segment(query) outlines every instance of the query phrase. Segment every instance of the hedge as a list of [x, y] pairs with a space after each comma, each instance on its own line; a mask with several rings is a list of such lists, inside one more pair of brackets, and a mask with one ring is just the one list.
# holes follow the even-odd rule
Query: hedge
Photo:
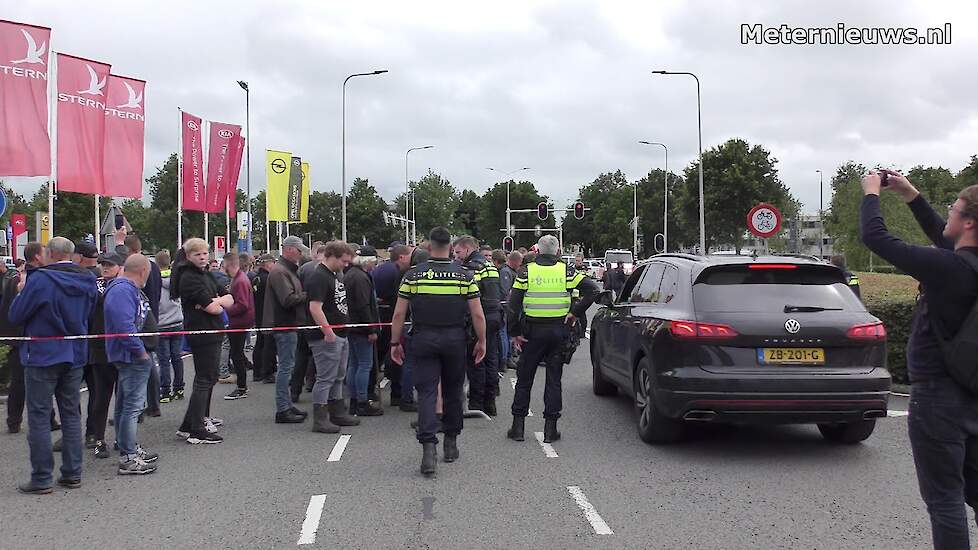
[[905, 298], [890, 298], [892, 299], [866, 302], [866, 308], [883, 322], [887, 332], [887, 364], [894, 383], [908, 384], [906, 360], [906, 348], [910, 332], [910, 328], [915, 302]]

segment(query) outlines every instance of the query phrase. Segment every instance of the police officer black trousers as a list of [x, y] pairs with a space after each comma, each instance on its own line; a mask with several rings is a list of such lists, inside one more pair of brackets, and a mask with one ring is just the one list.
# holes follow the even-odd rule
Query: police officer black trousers
[[559, 322], [534, 323], [529, 322], [525, 337], [529, 340], [524, 344], [517, 370], [517, 381], [511, 415], [515, 417], [525, 417], [528, 413], [533, 382], [539, 363], [546, 362], [546, 378], [544, 394], [544, 418], [555, 420], [559, 418], [562, 407], [562, 387], [561, 382], [563, 366], [563, 351], [569, 328], [566, 324]]
[[463, 387], [466, 359], [466, 333], [463, 327], [453, 328], [415, 326], [412, 334], [413, 374], [414, 385], [417, 392], [418, 418], [417, 438], [420, 443], [437, 443], [438, 419], [436, 415], [437, 395], [439, 380], [442, 386], [443, 412], [442, 424], [446, 436], [457, 436], [463, 429]]

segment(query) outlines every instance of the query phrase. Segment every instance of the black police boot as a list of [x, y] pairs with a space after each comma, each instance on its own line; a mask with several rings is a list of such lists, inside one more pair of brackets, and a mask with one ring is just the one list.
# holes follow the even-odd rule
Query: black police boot
[[486, 398], [484, 402], [484, 406], [483, 410], [488, 416], [493, 417], [497, 416], [497, 411], [495, 397], [491, 396]]
[[429, 443], [423, 443], [423, 454], [420, 469], [421, 473], [425, 475], [430, 475], [434, 474], [436, 470], [437, 454], [437, 447], [436, 443], [433, 442]]
[[447, 464], [453, 462], [459, 458], [459, 451], [457, 445], [457, 436], [446, 435], [444, 438], [444, 460]]
[[360, 420], [348, 414], [344, 400], [334, 400], [329, 402], [328, 406], [330, 421], [338, 426], [356, 426], [360, 425]]
[[519, 416], [514, 416], [512, 426], [507, 433], [507, 437], [516, 441], [524, 441], [524, 429], [525, 417]]
[[544, 436], [544, 443], [551, 443], [560, 439], [561, 435], [559, 431], [557, 431], [557, 418], [549, 418], [545, 419]]

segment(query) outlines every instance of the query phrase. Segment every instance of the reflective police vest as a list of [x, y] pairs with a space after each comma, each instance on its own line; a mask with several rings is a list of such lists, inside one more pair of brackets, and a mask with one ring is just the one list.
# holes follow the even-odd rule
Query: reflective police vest
[[523, 308], [526, 316], [530, 318], [553, 318], [564, 317], [570, 312], [571, 304], [571, 298], [568, 287], [573, 288], [577, 286], [577, 276], [573, 282], [568, 279], [566, 265], [560, 261], [550, 267], [531, 262], [527, 267], [527, 285], [523, 302]]

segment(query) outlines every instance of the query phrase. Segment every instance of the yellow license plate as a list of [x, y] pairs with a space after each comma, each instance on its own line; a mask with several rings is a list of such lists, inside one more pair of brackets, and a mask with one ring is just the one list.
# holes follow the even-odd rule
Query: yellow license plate
[[758, 348], [758, 359], [761, 364], [825, 364], [825, 353], [823, 348]]

